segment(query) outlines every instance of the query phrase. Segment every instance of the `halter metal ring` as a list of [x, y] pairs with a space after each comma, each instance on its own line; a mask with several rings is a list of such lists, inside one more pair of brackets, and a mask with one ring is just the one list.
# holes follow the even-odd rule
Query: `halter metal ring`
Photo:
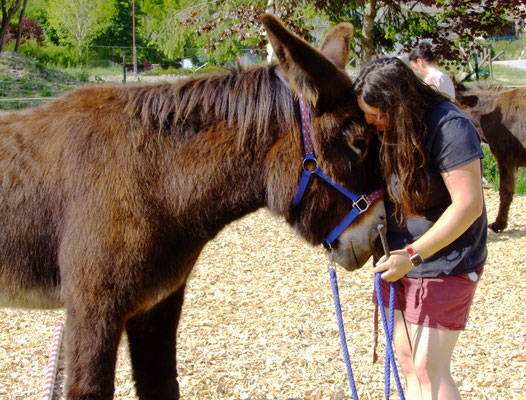
[[305, 158], [303, 161], [302, 165], [304, 170], [312, 172], [313, 171], [317, 168], [318, 164], [317, 159], [315, 158]]
[[368, 201], [366, 196], [362, 194], [358, 200], [354, 202], [353, 206], [357, 208], [359, 211], [361, 213], [366, 212], [369, 207], [371, 203]]

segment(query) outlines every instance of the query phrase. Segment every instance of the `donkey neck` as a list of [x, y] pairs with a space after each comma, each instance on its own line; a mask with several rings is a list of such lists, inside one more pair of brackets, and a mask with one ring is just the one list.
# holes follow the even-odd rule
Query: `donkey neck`
[[[198, 226], [212, 236], [227, 224], [267, 204], [268, 168], [277, 168], [279, 173], [290, 170], [287, 160], [289, 155], [283, 148], [296, 147], [292, 138], [296, 133], [299, 122], [292, 93], [287, 84], [272, 67], [260, 67], [235, 74], [217, 75], [189, 80], [171, 89], [174, 97], [179, 96], [180, 106], [175, 105], [172, 110], [173, 116], [168, 118], [175, 126], [161, 130], [163, 147], [166, 151], [164, 172], [161, 186], [167, 205], [181, 224]], [[210, 93], [216, 93], [221, 99], [210, 98]], [[280, 167], [276, 165], [275, 157], [279, 157]], [[166, 123], [158, 122], [158, 129]], [[237, 89], [245, 94], [233, 93]], [[295, 139], [298, 143], [301, 139], [298, 135]], [[168, 115], [169, 111], [160, 111]], [[189, 93], [193, 89], [197, 93]]]

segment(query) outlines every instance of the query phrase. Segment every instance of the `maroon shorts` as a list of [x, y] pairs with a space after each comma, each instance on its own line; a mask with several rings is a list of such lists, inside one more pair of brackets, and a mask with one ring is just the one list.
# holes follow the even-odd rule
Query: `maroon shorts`
[[[466, 325], [470, 308], [478, 281], [484, 269], [480, 268], [476, 273], [430, 278], [402, 278], [396, 282], [396, 288], [398, 295], [395, 300], [395, 309], [404, 310], [406, 320], [414, 324], [440, 329], [453, 330], [463, 330]], [[382, 294], [385, 307], [388, 307], [389, 299], [390, 283], [382, 280]], [[376, 290], [373, 297], [373, 303], [377, 304]]]

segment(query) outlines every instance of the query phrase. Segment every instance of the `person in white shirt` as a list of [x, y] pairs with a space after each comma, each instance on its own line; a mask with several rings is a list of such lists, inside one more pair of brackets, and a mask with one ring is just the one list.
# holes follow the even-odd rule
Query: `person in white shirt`
[[409, 61], [413, 69], [417, 75], [421, 76], [424, 81], [428, 84], [435, 87], [439, 91], [445, 95], [453, 102], [455, 101], [455, 89], [452, 81], [449, 76], [440, 70], [434, 63], [434, 55], [431, 49], [431, 45], [427, 42], [420, 42], [416, 48], [412, 50], [409, 56]]

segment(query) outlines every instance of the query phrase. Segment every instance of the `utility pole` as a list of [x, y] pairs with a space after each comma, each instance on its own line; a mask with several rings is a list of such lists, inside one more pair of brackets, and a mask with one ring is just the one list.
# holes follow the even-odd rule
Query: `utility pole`
[[133, 50], [133, 72], [137, 74], [137, 64], [136, 45], [135, 24], [135, 0], [132, 0], [132, 16], [133, 16], [132, 20], [132, 24]]

